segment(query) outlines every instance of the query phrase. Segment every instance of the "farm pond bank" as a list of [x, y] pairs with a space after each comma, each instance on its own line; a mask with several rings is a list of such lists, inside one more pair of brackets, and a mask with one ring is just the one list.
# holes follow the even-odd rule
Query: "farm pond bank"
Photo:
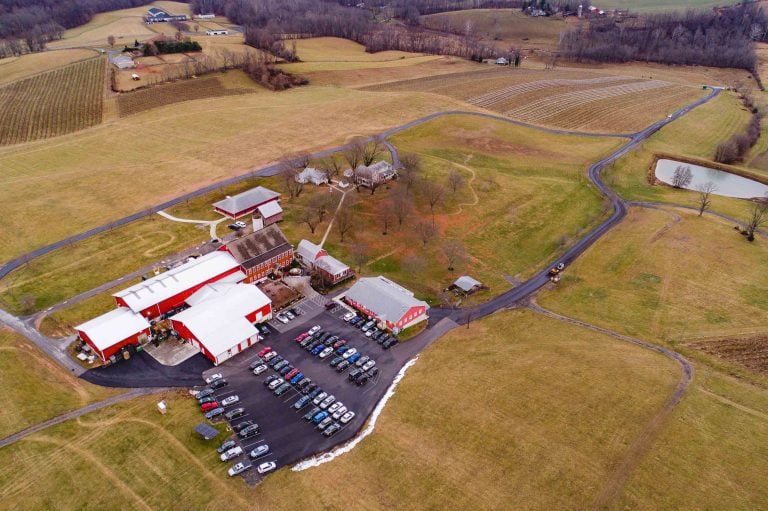
[[691, 190], [695, 190], [708, 182], [712, 182], [716, 187], [714, 194], [730, 197], [747, 199], [763, 197], [768, 193], [768, 186], [755, 180], [740, 176], [732, 173], [703, 166], [669, 159], [657, 159], [654, 172], [657, 179], [667, 184], [672, 184], [675, 169], [681, 165], [689, 167], [692, 174], [692, 179], [684, 188]]

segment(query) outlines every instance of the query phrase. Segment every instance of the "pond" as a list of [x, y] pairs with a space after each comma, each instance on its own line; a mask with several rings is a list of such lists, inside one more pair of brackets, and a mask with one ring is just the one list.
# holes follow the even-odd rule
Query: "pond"
[[757, 181], [730, 173], [710, 168], [667, 159], [659, 159], [656, 164], [655, 175], [662, 182], [672, 184], [673, 175], [677, 167], [683, 165], [690, 168], [692, 175], [692, 180], [685, 188], [691, 190], [698, 190], [698, 187], [704, 185], [708, 182], [712, 182], [716, 188], [713, 194], [729, 197], [750, 199], [749, 198], [765, 197], [768, 192], [768, 186]]

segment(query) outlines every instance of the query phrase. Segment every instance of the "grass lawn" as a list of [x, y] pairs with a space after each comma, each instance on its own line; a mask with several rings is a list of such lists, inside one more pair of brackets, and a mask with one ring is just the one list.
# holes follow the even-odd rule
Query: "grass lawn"
[[72, 376], [18, 334], [2, 326], [0, 333], [0, 384], [4, 390], [4, 405], [0, 410], [0, 439], [35, 424], [66, 412], [106, 398], [121, 391], [96, 386]]
[[70, 49], [66, 50], [43, 52], [27, 54], [17, 57], [11, 57], [0, 59], [0, 85], [2, 85], [59, 67], [75, 62], [97, 56], [97, 53], [91, 50], [83, 49]]
[[683, 11], [689, 9], [708, 9], [719, 6], [727, 5], [733, 2], [725, 2], [714, 0], [605, 0], [600, 2], [599, 7], [607, 11], [614, 9], [628, 9], [633, 12], [648, 12], [678, 10]]
[[633, 208], [624, 222], [603, 238], [569, 268], [557, 288], [541, 296], [540, 302], [553, 310], [642, 338], [662, 340], [674, 346], [698, 338], [764, 332], [768, 329], [768, 273], [764, 270], [768, 256], [768, 242], [762, 237], [750, 244], [727, 223], [682, 212], [675, 213]]
[[128, 281], [103, 293], [74, 304], [45, 316], [38, 326], [40, 332], [47, 336], [56, 337], [66, 337], [75, 334], [74, 327], [109, 311], [116, 307], [115, 301], [111, 294], [116, 292], [138, 281], [134, 281]]

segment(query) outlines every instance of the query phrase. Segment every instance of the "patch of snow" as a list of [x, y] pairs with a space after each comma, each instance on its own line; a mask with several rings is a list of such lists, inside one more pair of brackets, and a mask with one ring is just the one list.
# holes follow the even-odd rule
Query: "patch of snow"
[[383, 410], [389, 399], [394, 395], [396, 387], [403, 377], [408, 369], [416, 363], [419, 357], [415, 357], [407, 362], [401, 369], [384, 395], [373, 410], [366, 427], [361, 433], [351, 440], [329, 452], [307, 459], [296, 464], [291, 470], [294, 471], [301, 471], [324, 464], [331, 461], [337, 457], [350, 451], [356, 447], [363, 439], [371, 434], [374, 430], [378, 417]]

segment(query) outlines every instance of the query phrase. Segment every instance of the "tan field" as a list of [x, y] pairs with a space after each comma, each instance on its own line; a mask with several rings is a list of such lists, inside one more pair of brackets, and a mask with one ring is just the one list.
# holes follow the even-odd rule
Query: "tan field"
[[0, 59], [0, 85], [2, 85], [48, 71], [56, 67], [64, 66], [71, 63], [86, 59], [95, 57], [97, 53], [91, 50], [83, 49], [69, 49], [67, 50], [51, 51], [28, 54], [18, 57], [11, 57]]

